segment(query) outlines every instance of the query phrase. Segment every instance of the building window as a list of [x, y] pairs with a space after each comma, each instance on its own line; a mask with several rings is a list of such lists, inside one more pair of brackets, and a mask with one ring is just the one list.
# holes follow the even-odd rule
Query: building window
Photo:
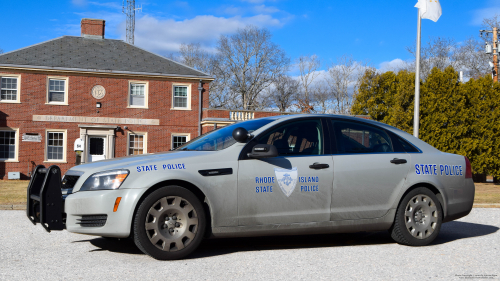
[[20, 77], [21, 76], [18, 75], [14, 76], [1, 76], [0, 83], [0, 102], [14, 103], [19, 102], [19, 93], [20, 81]]
[[172, 89], [172, 108], [170, 109], [177, 110], [191, 110], [191, 84], [180, 84], [174, 83]]
[[68, 87], [67, 78], [49, 78], [48, 81], [48, 86], [47, 103], [52, 104], [63, 104], [67, 105], [68, 104], [67, 97]]
[[138, 155], [147, 153], [146, 148], [147, 150], [147, 135], [145, 134], [141, 134], [135, 133], [133, 134], [129, 134], [128, 151], [128, 155]]
[[46, 160], [51, 162], [55, 161], [58, 162], [62, 162], [66, 161], [66, 131], [47, 131], [46, 136]]
[[129, 94], [128, 107], [137, 108], [147, 108], [148, 104], [148, 83], [146, 82], [129, 82]]
[[185, 86], [175, 86], [174, 89], [174, 107], [177, 108], [187, 108], [187, 102], [188, 96], [187, 92], [188, 88]]
[[16, 131], [5, 131], [1, 130], [0, 133], [0, 160], [16, 160]]
[[186, 143], [190, 140], [190, 134], [174, 134], [176, 133], [172, 134], [172, 149], [176, 149], [177, 147], [181, 146]]

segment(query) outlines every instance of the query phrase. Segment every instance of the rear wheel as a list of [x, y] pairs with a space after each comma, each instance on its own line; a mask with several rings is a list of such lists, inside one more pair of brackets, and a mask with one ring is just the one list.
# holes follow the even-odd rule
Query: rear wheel
[[194, 194], [185, 188], [178, 186], [168, 186], [159, 189], [148, 195], [140, 205], [134, 220], [134, 241], [140, 250], [158, 260], [170, 260], [183, 258], [193, 252], [198, 246], [202, 240], [206, 225], [205, 215], [202, 204]]
[[397, 243], [412, 246], [424, 246], [430, 244], [438, 235], [441, 227], [443, 215], [441, 205], [434, 193], [428, 189], [423, 187], [419, 187], [409, 192], [401, 201], [397, 209], [394, 223], [390, 230], [391, 236]]

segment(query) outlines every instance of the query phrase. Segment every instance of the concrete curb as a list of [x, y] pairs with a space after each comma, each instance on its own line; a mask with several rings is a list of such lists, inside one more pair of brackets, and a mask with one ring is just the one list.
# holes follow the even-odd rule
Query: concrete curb
[[486, 208], [484, 207], [500, 208], [500, 204], [498, 203], [476, 203], [478, 204], [473, 204], [473, 207], [478, 208]]
[[26, 205], [24, 204], [21, 205], [19, 204], [15, 205], [0, 205], [0, 210], [26, 210]]

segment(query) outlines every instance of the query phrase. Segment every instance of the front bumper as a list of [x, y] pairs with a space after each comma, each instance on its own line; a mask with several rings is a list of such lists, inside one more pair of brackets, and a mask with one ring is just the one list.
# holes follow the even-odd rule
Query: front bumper
[[[103, 236], [124, 238], [130, 236], [131, 224], [136, 204], [144, 191], [140, 189], [120, 189], [116, 190], [82, 191], [71, 194], [66, 197], [64, 211], [66, 214], [66, 229], [71, 232], [85, 234]], [[106, 217], [104, 225], [99, 224], [91, 225], [82, 223], [82, 221], [92, 216], [97, 216]], [[122, 197], [116, 212], [114, 212], [114, 205], [118, 197]]]
[[[40, 165], [36, 167], [27, 190], [27, 215], [30, 221], [34, 224], [40, 223], [48, 232], [66, 229], [71, 232], [94, 235], [124, 238], [130, 236], [131, 225], [136, 205], [143, 193], [144, 189], [126, 189], [91, 191], [82, 191], [63, 195], [60, 169], [56, 165], [46, 168]], [[121, 197], [118, 207], [115, 211], [115, 203], [118, 197]], [[64, 192], [69, 191], [65, 188]]]

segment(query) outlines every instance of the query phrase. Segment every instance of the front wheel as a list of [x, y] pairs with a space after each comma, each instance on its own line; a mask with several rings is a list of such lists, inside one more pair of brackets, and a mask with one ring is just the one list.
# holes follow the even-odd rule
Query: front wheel
[[421, 187], [410, 191], [401, 201], [397, 209], [394, 223], [390, 230], [391, 236], [397, 243], [412, 246], [424, 246], [430, 244], [438, 235], [441, 227], [443, 215], [441, 205], [436, 196], [433, 192], [426, 188]]
[[188, 190], [179, 186], [168, 186], [159, 189], [149, 194], [140, 205], [134, 220], [134, 239], [135, 243], [140, 250], [154, 258], [160, 260], [167, 260], [180, 259], [190, 254], [198, 247], [202, 240], [206, 225], [204, 210], [202, 205], [196, 196]]

